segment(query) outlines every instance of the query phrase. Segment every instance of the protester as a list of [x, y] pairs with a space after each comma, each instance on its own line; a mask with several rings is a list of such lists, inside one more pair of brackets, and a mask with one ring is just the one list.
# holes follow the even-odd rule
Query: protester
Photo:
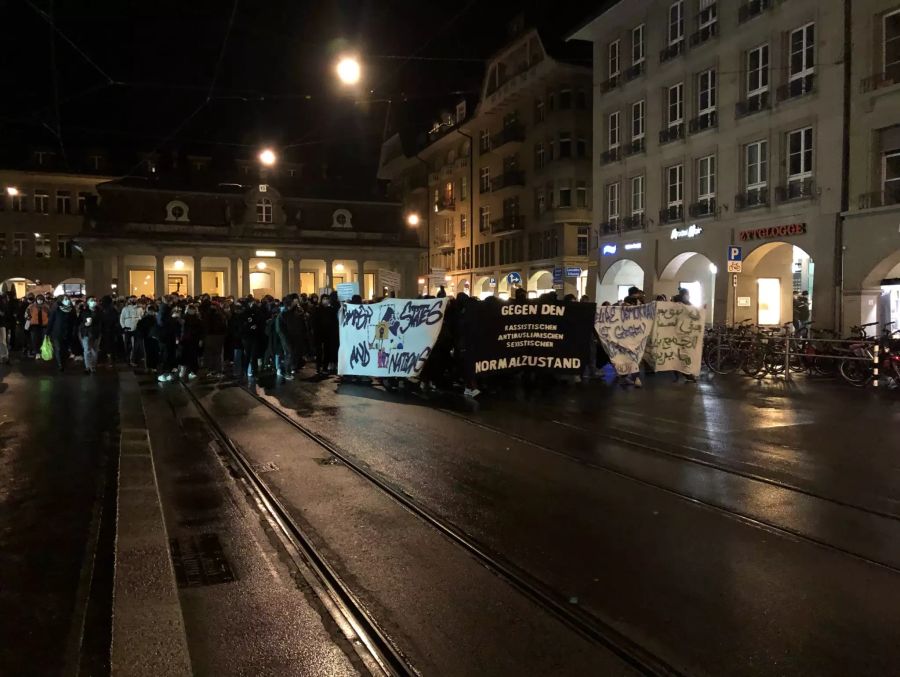
[[44, 296], [38, 295], [26, 310], [27, 318], [28, 332], [30, 340], [31, 352], [35, 359], [39, 359], [41, 348], [49, 321], [49, 309], [46, 303]]
[[101, 338], [101, 331], [100, 313], [96, 297], [89, 297], [86, 306], [82, 311], [78, 319], [78, 326], [77, 333], [82, 349], [84, 364], [84, 370], [86, 374], [92, 374], [96, 372], [98, 356], [98, 348]]
[[0, 364], [9, 364], [9, 338], [15, 322], [13, 310], [7, 292], [0, 294]]
[[50, 338], [52, 343], [55, 361], [59, 372], [63, 372], [70, 355], [71, 345], [75, 338], [78, 319], [75, 314], [70, 298], [63, 296], [56, 303], [50, 314], [47, 330], [47, 334]]
[[136, 297], [132, 296], [127, 299], [126, 305], [122, 309], [119, 318], [119, 322], [123, 331], [124, 347], [125, 355], [130, 366], [136, 366], [136, 349], [140, 350], [140, 341], [135, 341], [134, 336], [134, 332], [139, 321], [142, 317], [144, 313], [144, 308], [137, 303]]

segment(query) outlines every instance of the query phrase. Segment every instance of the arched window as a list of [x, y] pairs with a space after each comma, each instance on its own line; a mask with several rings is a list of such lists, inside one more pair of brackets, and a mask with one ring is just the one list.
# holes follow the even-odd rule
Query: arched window
[[267, 198], [260, 198], [257, 203], [257, 223], [272, 223], [273, 217], [273, 208], [271, 200]]

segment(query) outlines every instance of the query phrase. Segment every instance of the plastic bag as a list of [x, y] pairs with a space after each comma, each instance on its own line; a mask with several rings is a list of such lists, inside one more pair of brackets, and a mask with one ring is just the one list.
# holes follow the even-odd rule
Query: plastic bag
[[53, 347], [50, 338], [47, 336], [45, 336], [42, 344], [40, 353], [43, 360], [46, 361], [51, 361], [53, 358]]

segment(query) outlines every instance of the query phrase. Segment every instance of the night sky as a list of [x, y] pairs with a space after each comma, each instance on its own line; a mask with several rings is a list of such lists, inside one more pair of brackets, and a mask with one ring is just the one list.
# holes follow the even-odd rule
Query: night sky
[[[464, 94], [476, 95], [488, 57], [505, 42], [507, 22], [524, 11], [527, 23], [556, 39], [585, 19], [597, 4], [574, 0], [435, 3], [428, 0], [345, 0], [337, 2], [196, 0], [177, 2], [1, 0], [0, 9], [4, 17], [0, 47], [4, 65], [4, 94], [0, 100], [0, 148], [8, 158], [12, 149], [26, 145], [60, 146], [55, 129], [60, 129], [63, 147], [99, 146], [124, 155], [171, 146], [216, 155], [247, 156], [264, 143], [283, 149], [289, 159], [325, 162], [364, 176], [373, 176], [385, 115], [385, 103], [364, 100], [392, 98], [394, 129], [420, 129]], [[365, 87], [353, 92], [338, 88], [332, 71], [336, 54], [349, 50], [363, 56], [366, 70]], [[47, 17], [51, 15], [60, 33], [54, 34]]]

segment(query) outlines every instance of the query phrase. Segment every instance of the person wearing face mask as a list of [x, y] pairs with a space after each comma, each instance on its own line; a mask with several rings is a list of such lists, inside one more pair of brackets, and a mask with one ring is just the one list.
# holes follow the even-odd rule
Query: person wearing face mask
[[54, 355], [58, 370], [62, 372], [69, 357], [71, 345], [74, 338], [77, 320], [70, 297], [62, 296], [56, 303], [50, 314], [47, 330], [47, 334], [50, 338], [53, 345]]
[[136, 357], [139, 353], [139, 348], [136, 344], [134, 336], [134, 332], [137, 325], [144, 313], [143, 307], [137, 304], [137, 300], [133, 295], [127, 299], [126, 304], [122, 309], [119, 316], [119, 324], [121, 325], [123, 332], [125, 355], [130, 366], [136, 366]]
[[98, 350], [101, 334], [100, 312], [96, 297], [89, 297], [86, 306], [79, 317], [77, 333], [82, 347], [85, 373], [94, 374], [96, 370], [98, 355]]
[[31, 351], [37, 360], [40, 356], [41, 346], [43, 342], [49, 320], [49, 310], [43, 295], [38, 295], [32, 304], [27, 310], [27, 317], [29, 325], [29, 331]]
[[146, 371], [152, 371], [157, 368], [159, 348], [159, 344], [157, 340], [157, 328], [156, 323], [157, 305], [150, 304], [137, 324], [134, 333], [133, 338], [135, 345], [135, 353], [140, 353], [143, 357]]
[[203, 328], [199, 317], [197, 305], [189, 304], [184, 311], [184, 316], [179, 329], [180, 363], [182, 377], [187, 376], [190, 380], [196, 379], [199, 371], [199, 359], [203, 336]]
[[8, 344], [9, 334], [9, 328], [14, 325], [13, 311], [6, 293], [0, 294], [0, 364], [9, 363], [9, 348]]

